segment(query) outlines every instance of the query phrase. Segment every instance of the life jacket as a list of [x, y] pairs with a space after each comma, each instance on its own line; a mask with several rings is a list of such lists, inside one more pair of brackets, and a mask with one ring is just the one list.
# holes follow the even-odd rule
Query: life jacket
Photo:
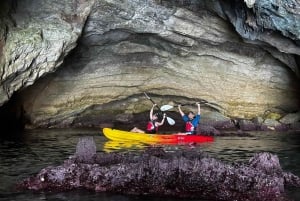
[[185, 131], [188, 132], [194, 132], [195, 130], [195, 128], [191, 121], [187, 121], [185, 125]]
[[155, 131], [153, 130], [158, 131], [158, 127], [155, 126], [155, 121], [149, 121], [147, 125], [147, 129], [145, 130], [150, 131]]

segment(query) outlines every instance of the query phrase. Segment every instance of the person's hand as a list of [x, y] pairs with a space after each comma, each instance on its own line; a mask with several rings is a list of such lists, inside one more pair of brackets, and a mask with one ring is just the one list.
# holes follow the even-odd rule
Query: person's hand
[[157, 104], [153, 104], [152, 108], [153, 107], [154, 108]]
[[179, 110], [181, 107], [180, 103], [178, 106]]
[[200, 103], [201, 102], [196, 102], [196, 106], [197, 104], [199, 107]]
[[164, 113], [163, 116], [164, 120], [166, 117], [166, 113]]

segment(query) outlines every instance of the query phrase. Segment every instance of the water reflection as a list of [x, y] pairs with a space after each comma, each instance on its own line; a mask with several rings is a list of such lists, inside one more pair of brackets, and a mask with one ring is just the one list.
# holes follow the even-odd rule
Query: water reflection
[[141, 150], [147, 147], [151, 146], [151, 145], [133, 141], [134, 142], [126, 141], [113, 141], [109, 140], [104, 143], [103, 148], [102, 150], [109, 153], [110, 152], [122, 151], [135, 150]]
[[[22, 179], [38, 172], [43, 168], [52, 165], [59, 165], [71, 155], [75, 153], [77, 141], [80, 137], [89, 136], [93, 136], [96, 143], [98, 152], [129, 151], [141, 151], [150, 146], [161, 146], [165, 151], [172, 152], [179, 150], [205, 151], [212, 156], [230, 162], [247, 162], [255, 153], [262, 152], [270, 152], [278, 155], [283, 170], [288, 171], [300, 176], [300, 133], [292, 133], [256, 132], [250, 134], [253, 136], [241, 137], [237, 136], [225, 137], [215, 137], [214, 142], [210, 143], [198, 144], [191, 146], [187, 144], [183, 145], [156, 145], [146, 145], [142, 143], [116, 142], [107, 140], [102, 134], [100, 129], [45, 129], [25, 131], [20, 139], [14, 140], [0, 139], [0, 200], [75, 200], [100, 200], [111, 201], [117, 199], [121, 201], [134, 199], [138, 201], [147, 200], [156, 201], [160, 198], [153, 198], [121, 196], [114, 195], [110, 196], [91, 192], [85, 192], [77, 191], [69, 193], [53, 194], [22, 192], [14, 192], [13, 187], [16, 182]], [[300, 194], [299, 189], [289, 189], [289, 194], [295, 200], [300, 200]]]
[[159, 147], [169, 152], [171, 151], [175, 151], [181, 149], [198, 149], [200, 150], [204, 145], [209, 146], [207, 145], [213, 142], [192, 143], [145, 143], [138, 141], [115, 141], [107, 140], [104, 144], [102, 150], [103, 151], [108, 153], [111, 152], [135, 151], [140, 151], [150, 147]]

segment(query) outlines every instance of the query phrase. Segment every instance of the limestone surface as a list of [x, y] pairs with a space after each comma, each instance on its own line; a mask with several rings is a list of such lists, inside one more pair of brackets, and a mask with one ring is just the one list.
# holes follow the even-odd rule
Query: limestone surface
[[[129, 123], [134, 122], [136, 117], [147, 112], [152, 104], [144, 97], [143, 92], [149, 93], [158, 104], [194, 102], [204, 100], [215, 105], [204, 104], [202, 109], [209, 122], [216, 117], [215, 110], [223, 119], [238, 118], [252, 119], [264, 115], [265, 111], [275, 110], [283, 116], [299, 110], [299, 69], [297, 63], [299, 56], [299, 1], [273, 1], [228, 1], [154, 1], [150, 0], [118, 1], [105, 0], [85, 1], [48, 1], [44, 4], [28, 0], [2, 7], [7, 11], [2, 18], [6, 25], [1, 27], [2, 43], [1, 70], [0, 105], [8, 100], [15, 91], [18, 95], [18, 105], [22, 108], [31, 127], [95, 126], [104, 123], [120, 122]], [[195, 110], [194, 106], [185, 110]]]

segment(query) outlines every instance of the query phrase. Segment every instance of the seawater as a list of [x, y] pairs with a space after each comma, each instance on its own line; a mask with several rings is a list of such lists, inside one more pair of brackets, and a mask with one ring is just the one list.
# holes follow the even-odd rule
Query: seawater
[[[79, 190], [59, 193], [55, 192], [39, 192], [25, 191], [19, 192], [14, 189], [15, 184], [21, 180], [39, 172], [43, 167], [59, 165], [71, 155], [75, 153], [77, 141], [80, 137], [93, 136], [96, 143], [98, 152], [141, 151], [150, 145], [135, 143], [127, 143], [113, 142], [106, 139], [103, 135], [100, 129], [37, 129], [35, 130], [28, 130], [14, 137], [0, 139], [0, 200], [22, 200], [26, 201], [49, 200], [83, 200], [122, 201], [177, 201], [188, 201], [183, 199], [137, 196], [133, 196], [105, 193], [98, 193], [89, 191]], [[284, 171], [288, 171], [300, 176], [300, 132], [251, 132], [250, 135], [245, 137], [241, 136], [217, 136], [213, 143], [198, 144], [194, 146], [184, 145], [160, 145], [165, 151], [174, 152], [181, 150], [188, 151], [192, 149], [206, 152], [211, 156], [226, 162], [231, 163], [237, 162], [242, 163], [246, 163], [255, 153], [264, 152], [269, 152], [278, 155], [282, 167]], [[288, 188], [286, 191], [289, 198], [296, 201], [300, 199], [300, 189]], [[10, 133], [6, 133], [5, 136], [10, 136]], [[197, 201], [204, 201], [199, 199]]]

